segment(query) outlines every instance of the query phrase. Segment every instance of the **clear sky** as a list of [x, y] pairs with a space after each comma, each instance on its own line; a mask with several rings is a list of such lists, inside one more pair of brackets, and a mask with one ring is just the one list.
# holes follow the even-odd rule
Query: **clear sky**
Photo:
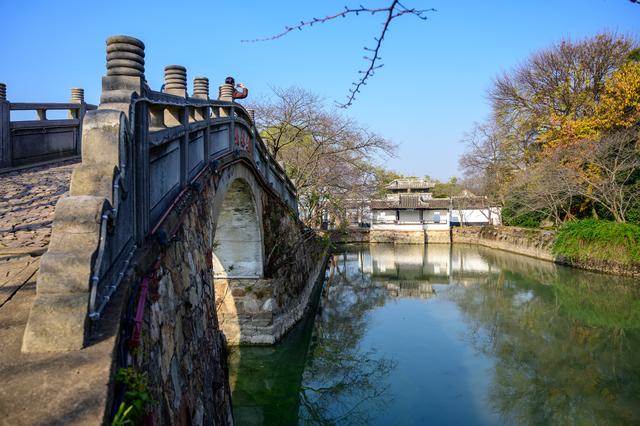
[[[67, 101], [70, 87], [84, 87], [87, 102], [98, 103], [100, 91], [100, 78], [105, 72], [105, 38], [111, 35], [124, 34], [141, 38], [146, 44], [146, 76], [152, 88], [160, 90], [165, 64], [180, 64], [187, 67], [190, 91], [193, 76], [208, 75], [214, 88], [229, 74], [249, 87], [251, 96], [268, 96], [271, 87], [297, 85], [314, 91], [331, 103], [344, 100], [348, 89], [364, 65], [362, 47], [371, 45], [380, 28], [383, 16], [364, 16], [336, 21], [291, 34], [276, 41], [248, 44], [239, 40], [274, 34], [301, 20], [333, 13], [347, 5], [383, 5], [390, 1], [260, 1], [256, 0], [234, 1], [38, 1], [0, 0], [2, 52], [0, 56], [0, 82], [7, 83], [9, 100], [14, 102]], [[445, 180], [457, 173], [458, 158], [464, 147], [460, 140], [476, 121], [482, 121], [490, 111], [486, 93], [496, 75], [515, 66], [533, 52], [565, 37], [580, 39], [606, 30], [640, 38], [640, 6], [626, 0], [484, 1], [404, 0], [408, 7], [437, 8], [426, 23], [409, 16], [394, 22], [380, 54], [385, 65], [370, 82], [348, 113], [364, 125], [399, 144], [398, 157], [385, 162], [387, 166], [403, 174], [426, 175]]]

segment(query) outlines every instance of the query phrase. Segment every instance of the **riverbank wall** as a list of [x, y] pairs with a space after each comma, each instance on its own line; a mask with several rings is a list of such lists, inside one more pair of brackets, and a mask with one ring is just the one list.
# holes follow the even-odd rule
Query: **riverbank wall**
[[450, 229], [427, 230], [423, 229], [419, 230], [406, 231], [392, 230], [376, 230], [370, 230], [370, 242], [375, 243], [413, 244], [447, 244], [451, 243]]
[[363, 243], [368, 244], [370, 241], [370, 230], [367, 228], [348, 228], [343, 230], [338, 229], [330, 230], [317, 231], [320, 235], [329, 239], [332, 244], [354, 244]]
[[580, 259], [555, 255], [553, 251], [553, 246], [556, 236], [556, 232], [551, 230], [542, 230], [503, 226], [486, 226], [482, 227], [460, 227], [452, 229], [451, 239], [452, 243], [460, 243], [475, 244], [516, 253], [581, 269], [611, 274], [636, 277], [640, 276], [640, 263], [627, 264], [597, 259]]
[[618, 275], [640, 277], [640, 263], [626, 264], [595, 259], [579, 259], [554, 255], [552, 250], [556, 235], [556, 231], [503, 226], [467, 226], [453, 228], [448, 232], [433, 236], [412, 233], [408, 236], [400, 232], [384, 231], [373, 232], [348, 230], [344, 231], [329, 231], [332, 244], [361, 243], [427, 244], [432, 243], [448, 243], [473, 244], [506, 251], [581, 269]]
[[529, 229], [523, 228], [503, 226], [491, 226], [477, 227], [456, 227], [451, 230], [451, 243], [457, 243], [476, 244], [488, 247], [507, 251], [549, 261], [556, 261], [551, 251], [555, 235], [555, 231]]

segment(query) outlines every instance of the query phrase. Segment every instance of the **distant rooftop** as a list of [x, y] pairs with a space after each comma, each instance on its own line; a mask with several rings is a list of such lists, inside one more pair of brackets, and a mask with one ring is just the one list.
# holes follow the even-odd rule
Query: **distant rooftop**
[[371, 210], [396, 209], [446, 209], [450, 208], [457, 209], [481, 209], [490, 207], [489, 201], [486, 197], [480, 196], [462, 196], [450, 198], [440, 198], [436, 199], [431, 197], [430, 194], [397, 194], [383, 199], [371, 200]]
[[433, 181], [422, 179], [396, 179], [386, 186], [386, 189], [390, 190], [411, 189], [428, 189], [433, 188], [435, 184]]

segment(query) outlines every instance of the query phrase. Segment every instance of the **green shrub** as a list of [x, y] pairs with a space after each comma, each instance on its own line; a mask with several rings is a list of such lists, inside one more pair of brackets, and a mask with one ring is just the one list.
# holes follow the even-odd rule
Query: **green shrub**
[[501, 214], [503, 224], [509, 226], [513, 226], [531, 228], [539, 228], [541, 223], [546, 216], [540, 212], [534, 212], [518, 213], [518, 208], [514, 203], [508, 202], [503, 208]]
[[553, 248], [553, 254], [579, 260], [587, 260], [591, 259], [609, 261], [625, 264], [640, 262], [640, 226], [628, 223], [618, 223], [610, 221], [590, 219], [567, 222], [559, 229]]

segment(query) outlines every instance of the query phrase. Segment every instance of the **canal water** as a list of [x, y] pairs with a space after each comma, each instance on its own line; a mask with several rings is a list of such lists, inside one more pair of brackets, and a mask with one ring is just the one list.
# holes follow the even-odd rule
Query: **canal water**
[[235, 421], [238, 425], [353, 424], [398, 425], [451, 424], [460, 425], [517, 424], [640, 424], [640, 284], [635, 280], [586, 272], [487, 248], [461, 245], [373, 245], [346, 247], [332, 255], [321, 292], [311, 314], [274, 347], [244, 347], [231, 351], [229, 362]]

